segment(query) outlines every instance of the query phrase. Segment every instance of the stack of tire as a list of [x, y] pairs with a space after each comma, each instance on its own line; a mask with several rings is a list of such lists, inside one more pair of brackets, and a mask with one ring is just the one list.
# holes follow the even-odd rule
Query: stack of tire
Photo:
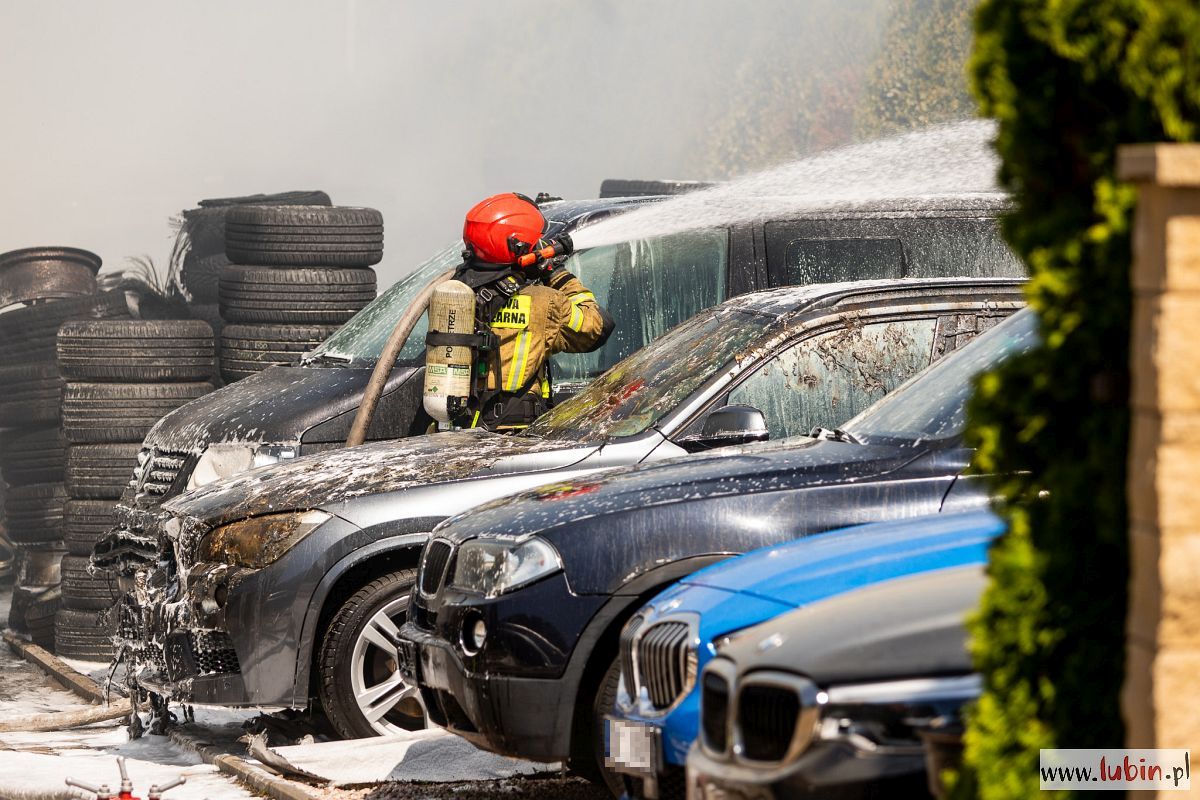
[[374, 209], [333, 206], [239, 206], [229, 209], [225, 218], [225, 252], [230, 264], [221, 269], [219, 285], [220, 312], [223, 322], [220, 355], [221, 373], [226, 382], [234, 382], [274, 365], [294, 364], [302, 354], [316, 347], [376, 296], [376, 275], [371, 267], [383, 258], [383, 221], [380, 213]]
[[64, 538], [67, 552], [61, 560], [62, 604], [55, 622], [56, 651], [60, 656], [91, 661], [108, 661], [112, 656], [111, 639], [116, 621], [110, 610], [121, 595], [114, 576], [88, 569], [93, 545], [114, 523], [114, 507], [133, 473], [144, 436], [161, 417], [189, 401], [212, 391], [215, 360], [212, 326], [201, 320], [84, 320], [64, 323], [57, 339], [57, 368], [63, 377], [62, 426], [66, 443]]
[[221, 270], [230, 263], [225, 254], [225, 216], [231, 208], [242, 205], [302, 205], [329, 206], [331, 202], [329, 195], [322, 191], [314, 190], [207, 199], [199, 201], [197, 208], [182, 211], [182, 224], [176, 248], [182, 255], [180, 266], [180, 281], [187, 295], [192, 316], [208, 321], [219, 337], [221, 322], [218, 306], [218, 287]]
[[97, 293], [96, 277], [102, 259], [88, 251], [63, 247], [37, 247], [0, 254], [0, 307], [8, 307], [0, 316], [0, 365], [0, 385], [0, 476], [9, 486], [4, 498], [4, 513], [8, 539], [15, 545], [15, 582], [9, 616], [9, 627], [29, 633], [35, 642], [51, 650], [54, 646], [54, 618], [60, 604], [60, 563], [63, 551], [65, 441], [59, 423], [63, 383], [54, 360], [57, 328], [68, 318], [128, 317], [129, 309], [124, 292]]

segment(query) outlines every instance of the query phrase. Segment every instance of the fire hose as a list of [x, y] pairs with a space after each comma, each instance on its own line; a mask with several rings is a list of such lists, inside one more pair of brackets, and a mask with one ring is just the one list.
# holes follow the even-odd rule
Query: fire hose
[[432, 279], [413, 300], [398, 320], [385, 344], [369, 380], [346, 442], [346, 447], [354, 447], [364, 443], [381, 396], [402, 349], [413, 329], [425, 312], [432, 294], [437, 285], [451, 278], [456, 270], [450, 269]]

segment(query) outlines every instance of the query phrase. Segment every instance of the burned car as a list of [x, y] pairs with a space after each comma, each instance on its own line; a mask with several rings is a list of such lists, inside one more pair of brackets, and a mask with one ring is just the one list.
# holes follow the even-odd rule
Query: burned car
[[[699, 678], [700, 710], [699, 736], [686, 757], [687, 797], [799, 798], [834, 795], [840, 798], [927, 797], [926, 757], [920, 733], [934, 729], [943, 720], [960, 718], [962, 707], [978, 697], [982, 686], [967, 649], [966, 616], [977, 606], [984, 587], [986, 554], [978, 548], [973, 560], [866, 585], [801, 608], [724, 638]], [[957, 530], [966, 537], [999, 535], [1004, 525], [989, 513], [954, 515], [938, 526], [944, 532]], [[908, 523], [916, 537], [922, 535], [921, 519]]]
[[1023, 303], [1020, 280], [963, 278], [864, 282], [789, 288], [745, 295], [703, 312], [622, 361], [574, 397], [557, 405], [521, 434], [508, 437], [478, 430], [449, 432], [301, 457], [187, 493], [164, 504], [155, 520], [156, 567], [141, 578], [126, 608], [125, 647], [135, 679], [156, 694], [195, 703], [306, 707], [314, 697], [341, 734], [360, 737], [424, 724], [416, 689], [398, 671], [397, 632], [405, 620], [421, 548], [438, 522], [473, 506], [542, 484], [569, 482], [602, 470], [764, 439], [807, 433], [814, 425], [847, 419], [941, 356], [1010, 314]]
[[[509, 756], [550, 762], [568, 760], [578, 771], [604, 780], [619, 792], [619, 780], [605, 768], [605, 716], [613, 707], [619, 680], [622, 627], [648, 600], [679, 579], [733, 555], [849, 525], [977, 508], [989, 501], [981, 477], [966, 473], [973, 452], [962, 441], [965, 411], [975, 375], [1036, 344], [1036, 316], [1023, 310], [909, 380], [839, 429], [816, 429], [811, 436], [731, 448], [690, 459], [638, 466], [540, 488], [468, 511], [436, 528], [424, 550], [401, 649], [405, 669], [418, 682], [430, 719], [482, 747]], [[687, 679], [671, 669], [663, 674], [667, 707], [687, 692]], [[846, 352], [840, 348], [825, 355], [834, 361]], [[789, 372], [805, 382], [808, 371]]]
[[[635, 239], [578, 251], [564, 264], [589, 287], [616, 322], [616, 330], [603, 347], [593, 353], [556, 355], [552, 361], [555, 397], [565, 399], [622, 359], [700, 311], [741, 294], [778, 287], [865, 279], [1024, 276], [1024, 268], [999, 237], [996, 218], [1008, 205], [1003, 195], [876, 202], [857, 207], [797, 213], [781, 200], [779, 213], [766, 209], [763, 221]], [[144, 517], [173, 496], [260, 466], [343, 446], [376, 362], [394, 324], [424, 288], [461, 261], [462, 242], [453, 243], [387, 290], [296, 365], [270, 368], [190, 403], [163, 418], [146, 436], [130, 486], [119, 507], [118, 519], [135, 546], [145, 528]], [[410, 334], [388, 379], [366, 437], [370, 441], [395, 439], [424, 433], [431, 422], [421, 405], [426, 324], [424, 317]], [[553, 202], [543, 205], [548, 237], [568, 233], [663, 198], [643, 197]]]

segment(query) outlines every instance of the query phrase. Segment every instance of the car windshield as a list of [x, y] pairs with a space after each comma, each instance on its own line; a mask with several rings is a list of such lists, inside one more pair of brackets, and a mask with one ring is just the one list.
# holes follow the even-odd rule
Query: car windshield
[[[360, 366], [372, 364], [376, 361], [397, 321], [419, 292], [437, 275], [460, 264], [462, 260], [462, 241], [457, 241], [422, 264], [413, 272], [399, 281], [364, 308], [307, 356], [305, 361], [310, 363], [323, 361]], [[424, 340], [427, 329], [427, 315], [422, 314], [399, 355], [399, 361], [411, 361], [420, 358], [424, 352]]]
[[958, 438], [962, 434], [965, 424], [967, 402], [974, 389], [974, 377], [983, 372], [993, 369], [1012, 356], [1029, 350], [1038, 343], [1037, 318], [1030, 310], [1023, 310], [917, 375], [843, 426], [853, 437], [866, 442], [901, 442], [909, 444]]
[[752, 340], [766, 332], [776, 318], [743, 310], [718, 308], [701, 313], [616, 364], [580, 392], [539, 417], [526, 431], [527, 435], [553, 439], [605, 439], [637, 435], [655, 425], [693, 392], [725, 368], [729, 361]]

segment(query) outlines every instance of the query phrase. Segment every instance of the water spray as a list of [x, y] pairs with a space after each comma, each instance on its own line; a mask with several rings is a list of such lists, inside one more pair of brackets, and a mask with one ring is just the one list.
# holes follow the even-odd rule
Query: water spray
[[889, 202], [913, 201], [915, 209], [922, 205], [935, 206], [939, 200], [977, 197], [995, 200], [1001, 193], [997, 180], [998, 160], [992, 145], [997, 130], [994, 123], [985, 119], [936, 126], [930, 129], [823, 152], [710, 188], [691, 192], [618, 215], [603, 218], [572, 231], [575, 247], [582, 249], [695, 230], [778, 219], [785, 215], [834, 211]]

